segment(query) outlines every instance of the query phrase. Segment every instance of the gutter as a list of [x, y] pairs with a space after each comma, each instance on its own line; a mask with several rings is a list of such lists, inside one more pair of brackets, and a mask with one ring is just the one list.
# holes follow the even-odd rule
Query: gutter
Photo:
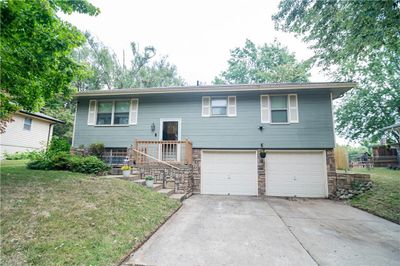
[[326, 82], [324, 83], [282, 83], [260, 84], [250, 84], [232, 85], [200, 86], [173, 87], [139, 88], [131, 88], [104, 90], [100, 90], [80, 92], [76, 93], [73, 97], [96, 96], [119, 95], [129, 95], [160, 94], [185, 93], [198, 93], [221, 92], [236, 92], [257, 91], [290, 90], [298, 89], [299, 90], [322, 89], [350, 89], [358, 85], [357, 83], [351, 82]]

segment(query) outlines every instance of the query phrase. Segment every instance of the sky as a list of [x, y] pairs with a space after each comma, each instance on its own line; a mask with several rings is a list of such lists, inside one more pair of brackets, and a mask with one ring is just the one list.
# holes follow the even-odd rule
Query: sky
[[[151, 44], [157, 51], [157, 56], [167, 55], [169, 62], [176, 65], [179, 73], [189, 85], [195, 85], [197, 80], [203, 83], [210, 84], [216, 75], [227, 68], [227, 61], [230, 57], [230, 50], [235, 48], [244, 46], [245, 40], [249, 39], [259, 45], [272, 42], [275, 38], [283, 44], [301, 60], [307, 59], [314, 54], [300, 39], [291, 34], [275, 30], [271, 17], [278, 9], [279, 0], [213, 0], [191, 1], [171, 0], [167, 1], [155, 0], [116, 0], [111, 1], [88, 0], [102, 11], [96, 18], [81, 14], [63, 15], [62, 17], [83, 31], [89, 31], [107, 46], [113, 49], [122, 62], [123, 49], [127, 57], [130, 55], [130, 41], [138, 42], [141, 48]], [[326, 77], [315, 68], [311, 72], [311, 81], [328, 81], [328, 77]]]
[[[297, 59], [302, 60], [310, 58], [313, 53], [301, 39], [292, 34], [275, 30], [271, 16], [278, 11], [279, 0], [207, 0], [195, 1], [171, 0], [167, 1], [157, 0], [88, 0], [100, 9], [101, 13], [95, 17], [75, 13], [71, 15], [59, 14], [62, 18], [68, 21], [83, 31], [88, 31], [116, 53], [121, 62], [124, 49], [128, 61], [130, 53], [130, 43], [133, 41], [138, 43], [142, 49], [149, 44], [157, 49], [157, 57], [168, 56], [168, 61], [177, 66], [178, 73], [190, 85], [195, 85], [198, 80], [204, 84], [210, 84], [215, 77], [227, 68], [227, 61], [230, 57], [230, 50], [239, 47], [243, 47], [246, 39], [249, 39], [258, 45], [271, 42], [275, 39], [288, 47], [289, 51], [295, 53]], [[318, 68], [314, 67], [311, 71], [311, 81], [329, 81], [329, 77], [323, 74]], [[341, 144], [348, 144], [344, 139], [336, 136], [336, 141]]]

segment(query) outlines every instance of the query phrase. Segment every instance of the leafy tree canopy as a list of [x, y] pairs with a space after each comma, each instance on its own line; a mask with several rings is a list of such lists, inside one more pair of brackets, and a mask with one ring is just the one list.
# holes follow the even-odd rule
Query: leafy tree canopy
[[308, 82], [310, 66], [309, 61], [301, 62], [297, 61], [294, 54], [289, 52], [287, 48], [281, 45], [279, 42], [275, 41], [271, 44], [265, 44], [258, 47], [250, 40], [246, 40], [245, 44], [243, 48], [239, 47], [231, 50], [231, 57], [228, 61], [228, 69], [220, 74], [220, 76], [214, 79], [214, 84], [234, 83], [238, 84], [249, 83], [285, 82]]
[[294, 32], [303, 38], [315, 52], [313, 61], [326, 70], [337, 80], [354, 80], [359, 82], [359, 87], [348, 93], [344, 98], [336, 112], [338, 132], [346, 138], [362, 142], [376, 142], [384, 132], [379, 129], [394, 123], [396, 117], [400, 116], [400, 86], [399, 82], [400, 78], [400, 1], [396, 0], [380, 1], [348, 1], [332, 0], [328, 1], [308, 0], [299, 1], [291, 0], [281, 0], [278, 12], [273, 17], [276, 23], [276, 28], [289, 32]]
[[0, 55], [1, 65], [0, 120], [7, 120], [13, 112], [22, 108], [29, 111], [37, 111], [44, 105], [46, 101], [52, 99], [58, 95], [68, 95], [73, 91], [71, 83], [84, 73], [84, 68], [72, 59], [71, 52], [86, 41], [83, 34], [75, 27], [59, 18], [57, 12], [63, 12], [69, 14], [73, 12], [77, 12], [95, 16], [100, 11], [86, 0], [67, 1], [63, 0], [37, 0], [33, 1], [23, 0], [5, 0], [0, 2], [0, 24], [1, 34]]
[[142, 51], [136, 42], [131, 42], [131, 52], [133, 58], [126, 67], [125, 63], [120, 63], [114, 51], [104, 45], [101, 41], [97, 40], [88, 33], [86, 33], [87, 43], [82, 47], [74, 52], [74, 58], [88, 67], [90, 73], [86, 78], [77, 82], [77, 86], [80, 91], [87, 90], [92, 90], [105, 88], [110, 89], [141, 87], [178, 86], [185, 84], [184, 80], [178, 75], [176, 67], [168, 62], [166, 57], [161, 57], [161, 59], [155, 60], [156, 50], [153, 46], [145, 46]]

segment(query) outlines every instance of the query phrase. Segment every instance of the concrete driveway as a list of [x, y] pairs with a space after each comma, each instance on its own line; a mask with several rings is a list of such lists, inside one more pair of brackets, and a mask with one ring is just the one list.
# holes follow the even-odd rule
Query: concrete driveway
[[196, 195], [185, 201], [183, 207], [138, 250], [133, 254], [128, 263], [150, 265], [400, 265], [400, 226], [346, 205], [328, 200], [289, 200], [278, 198], [267, 198], [224, 196], [204, 196]]

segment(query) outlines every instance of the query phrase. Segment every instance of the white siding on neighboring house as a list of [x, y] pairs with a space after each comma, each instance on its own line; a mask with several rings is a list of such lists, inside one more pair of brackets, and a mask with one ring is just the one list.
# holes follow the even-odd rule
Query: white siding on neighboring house
[[[6, 132], [0, 135], [0, 158], [2, 158], [4, 152], [10, 153], [21, 152], [29, 150], [38, 150], [46, 148], [47, 143], [49, 135], [49, 128], [51, 123], [47, 121], [36, 118], [32, 116], [27, 116], [23, 114], [16, 114], [12, 117], [14, 121], [7, 125]], [[31, 130], [24, 129], [24, 122], [26, 116], [32, 119]], [[50, 131], [50, 139], [52, 135], [53, 126], [51, 126]]]

